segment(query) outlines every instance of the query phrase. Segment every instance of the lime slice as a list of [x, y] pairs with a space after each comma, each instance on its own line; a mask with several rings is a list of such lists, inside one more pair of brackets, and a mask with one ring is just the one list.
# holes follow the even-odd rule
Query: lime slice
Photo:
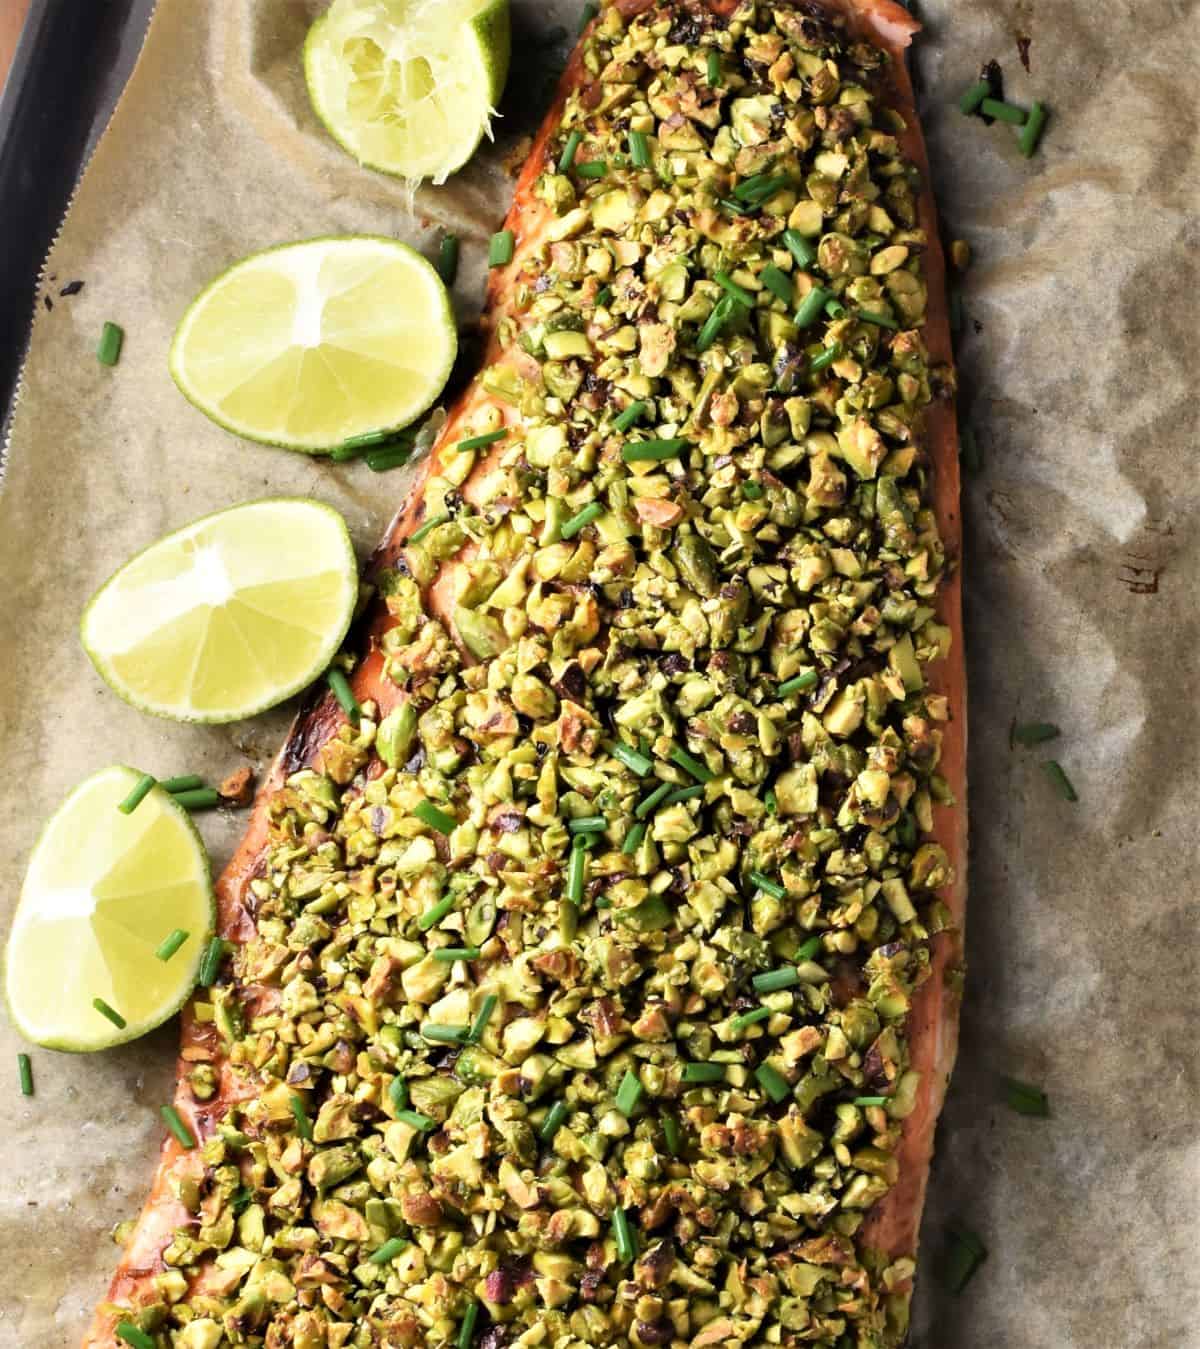
[[457, 350], [457, 333], [448, 294], [434, 267], [407, 245], [391, 238], [351, 235], [288, 244], [246, 257], [218, 277], [195, 299], [177, 329], [170, 352], [170, 370], [181, 391], [199, 409], [228, 430], [246, 438], [309, 453], [321, 453], [357, 435], [402, 429], [428, 409], [445, 387]]
[[[208, 858], [188, 814], [160, 787], [153, 788], [130, 815], [117, 809], [141, 775], [120, 765], [103, 769], [76, 787], [45, 827], [31, 857], [7, 946], [5, 987], [12, 1021], [25, 1038], [50, 1048], [84, 1052], [107, 1048], [139, 1037], [177, 1012], [194, 986], [202, 957], [215, 928], [215, 905]], [[155, 951], [178, 928], [188, 937], [168, 960], [158, 959]], [[122, 1029], [93, 1006], [98, 997], [126, 1023]]]
[[336, 0], [311, 28], [305, 47], [305, 76], [314, 109], [333, 137], [365, 166], [412, 180], [431, 178], [439, 184], [468, 161], [486, 133], [507, 78], [511, 44], [509, 0]]
[[313, 501], [283, 498], [247, 503], [204, 517], [156, 542], [125, 564], [92, 598], [81, 620], [81, 640], [97, 671], [121, 697], [145, 712], [187, 721], [230, 722], [272, 707], [308, 685], [326, 669], [346, 634], [358, 597], [358, 568], [345, 522], [334, 510]]

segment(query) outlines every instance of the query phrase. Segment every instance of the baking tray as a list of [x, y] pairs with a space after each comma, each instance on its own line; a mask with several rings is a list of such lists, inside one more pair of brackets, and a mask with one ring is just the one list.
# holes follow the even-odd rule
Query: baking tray
[[33, 0], [0, 101], [0, 427], [6, 426], [24, 357], [34, 305], [57, 300], [60, 286], [75, 278], [61, 278], [38, 291], [40, 270], [90, 153], [108, 121], [135, 62], [155, 0]]

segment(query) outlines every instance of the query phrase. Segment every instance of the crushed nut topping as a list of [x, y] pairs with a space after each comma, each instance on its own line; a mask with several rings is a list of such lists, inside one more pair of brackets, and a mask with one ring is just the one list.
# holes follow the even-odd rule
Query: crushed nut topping
[[[453, 1345], [466, 1315], [478, 1346], [897, 1346], [906, 1335], [912, 1260], [887, 1261], [859, 1240], [865, 1214], [897, 1180], [896, 1150], [919, 1083], [907, 1060], [905, 1018], [948, 914], [936, 893], [952, 879], [947, 853], [930, 838], [933, 802], [950, 799], [938, 767], [947, 700], [928, 691], [924, 669], [950, 646], [933, 601], [948, 566], [932, 508], [922, 409], [953, 374], [931, 368], [921, 334], [926, 302], [913, 166], [903, 159], [881, 94], [885, 57], [809, 4], [743, 2], [728, 21], [667, 6], [629, 22], [607, 8], [584, 49], [590, 81], [570, 97], [535, 190], [556, 214], [547, 242], [523, 262], [501, 334], [507, 357], [482, 378], [497, 403], [469, 434], [486, 435], [517, 407], [509, 436], [485, 449], [487, 481], [469, 504], [460, 489], [480, 456], [455, 454], [426, 488], [426, 529], [382, 581], [390, 617], [383, 653], [401, 702], [382, 720], [371, 703], [272, 798], [267, 864], [250, 886], [255, 930], [198, 1009], [238, 1086], [180, 1197], [193, 1216], [168, 1246], [156, 1302], [132, 1310], [141, 1327], [184, 1349]], [[426, 614], [422, 593], [442, 562], [463, 555], [452, 630]], [[197, 1062], [189, 1080], [199, 1102], [218, 1093], [219, 1070]]]

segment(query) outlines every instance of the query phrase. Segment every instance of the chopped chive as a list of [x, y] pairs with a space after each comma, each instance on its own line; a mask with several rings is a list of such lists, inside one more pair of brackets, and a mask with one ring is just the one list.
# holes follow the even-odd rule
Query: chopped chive
[[115, 1335], [135, 1349], [156, 1349], [156, 1343], [153, 1338], [131, 1322], [121, 1321], [115, 1327]]
[[432, 954], [435, 960], [444, 963], [453, 963], [459, 961], [469, 961], [478, 959], [482, 949], [475, 945], [469, 947], [447, 947], [435, 949]]
[[191, 1150], [197, 1146], [195, 1138], [191, 1130], [181, 1117], [175, 1107], [171, 1105], [162, 1105], [160, 1109], [160, 1114], [169, 1130], [185, 1150]]
[[214, 936], [209, 942], [202, 960], [199, 973], [199, 985], [206, 987], [213, 985], [216, 980], [225, 952], [225, 943], [220, 937]]
[[101, 1014], [119, 1029], [125, 1029], [127, 1025], [126, 1019], [106, 1002], [98, 997], [93, 999], [92, 1004], [95, 1010]]
[[195, 774], [175, 776], [161, 781], [160, 784], [167, 792], [172, 794], [203, 787], [204, 783], [202, 778]]
[[682, 747], [674, 746], [668, 757], [670, 761], [703, 784], [713, 781], [716, 776], [705, 764], [688, 753]]
[[607, 162], [602, 159], [575, 164], [575, 172], [579, 177], [596, 179], [604, 177], [607, 172]]
[[365, 451], [360, 447], [347, 447], [343, 445], [338, 445], [329, 450], [328, 457], [331, 462], [340, 463], [353, 460], [361, 456]]
[[545, 1142], [549, 1142], [565, 1121], [569, 1112], [569, 1108], [565, 1102], [559, 1100], [552, 1105], [538, 1130], [540, 1139]]
[[626, 1070], [615, 1096], [615, 1104], [617, 1109], [627, 1118], [632, 1115], [642, 1097], [644, 1090], [642, 1083], [632, 1071]]
[[156, 958], [164, 963], [170, 960], [188, 939], [189, 933], [182, 929], [177, 928], [166, 937], [155, 951]]
[[1036, 745], [1056, 738], [1061, 734], [1060, 729], [1056, 724], [1050, 723], [1033, 722], [1014, 725], [1010, 735], [1010, 740], [1027, 747]]
[[722, 82], [721, 54], [716, 48], [710, 48], [707, 53], [707, 82], [709, 87], [719, 87]]
[[733, 189], [732, 197], [736, 202], [760, 205], [791, 182], [787, 175], [772, 175], [761, 173], [744, 180]]
[[478, 1043], [482, 1036], [493, 1014], [498, 1003], [498, 995], [492, 994], [487, 994], [471, 1027], [468, 1038], [473, 1043]]
[[179, 806], [189, 811], [196, 811], [216, 808], [220, 802], [219, 794], [215, 788], [203, 787], [174, 793], [172, 798]]
[[831, 297], [826, 302], [824, 306], [825, 312], [830, 318], [835, 319], [843, 317], [847, 312], [845, 306], [835, 297]]
[[1042, 764], [1043, 770], [1062, 798], [1069, 802], [1078, 802], [1078, 796], [1074, 787], [1061, 765], [1055, 760], [1045, 760]]
[[584, 834], [602, 832], [608, 827], [608, 819], [602, 815], [576, 817], [568, 822], [568, 830], [573, 834]]
[[946, 1231], [946, 1243], [941, 1267], [939, 1273], [941, 1281], [953, 1294], [962, 1292], [978, 1268], [987, 1258], [987, 1251], [978, 1237], [967, 1229], [949, 1225]]
[[678, 1156], [681, 1142], [678, 1122], [672, 1114], [662, 1113], [660, 1120], [668, 1152], [673, 1156]]
[[866, 310], [859, 310], [856, 316], [859, 321], [895, 330], [899, 330], [899, 325], [896, 319], [886, 313]]
[[758, 500], [762, 498], [764, 494], [764, 490], [760, 483], [749, 481], [742, 484], [742, 495], [748, 500]]
[[642, 169], [651, 167], [651, 158], [648, 141], [645, 133], [637, 130], [631, 130], [629, 134], [629, 144], [631, 160], [634, 167]]
[[458, 442], [456, 447], [459, 452], [468, 451], [486, 447], [491, 445], [506, 437], [508, 433], [507, 428], [502, 428], [495, 431], [468, 438]]
[[104, 324], [96, 353], [98, 361], [103, 365], [110, 367], [116, 366], [119, 360], [125, 335], [122, 327], [114, 322], [109, 321]]
[[399, 445], [386, 447], [366, 454], [366, 461], [368, 468], [372, 471], [378, 473], [387, 472], [403, 466], [411, 460], [414, 446], [410, 443]]
[[422, 801], [415, 806], [412, 812], [414, 816], [429, 827], [444, 835], [450, 835], [457, 826], [457, 821], [454, 816], [440, 809], [428, 801]]
[[814, 960], [821, 949], [821, 937], [817, 935], [809, 938], [798, 948], [794, 958], [797, 964]]
[[576, 906], [582, 903], [587, 867], [588, 854], [586, 846], [581, 846], [585, 840], [579, 836], [572, 847], [569, 865], [567, 899]]
[[31, 1098], [34, 1094], [32, 1067], [30, 1056], [24, 1053], [17, 1053], [18, 1076], [21, 1095]]
[[669, 805], [698, 798], [704, 795], [705, 789], [703, 783], [673, 790], [665, 797], [663, 805]]
[[718, 198], [719, 206], [737, 216], [747, 216], [753, 214], [758, 208], [753, 204], [740, 202], [736, 199], [726, 198]]
[[681, 1079], [684, 1083], [695, 1084], [715, 1083], [724, 1079], [726, 1071], [726, 1065], [720, 1063], [704, 1062], [688, 1062], [683, 1067]]
[[445, 233], [440, 241], [439, 252], [436, 268], [444, 284], [448, 287], [452, 286], [457, 276], [459, 260], [460, 245], [458, 237], [451, 233]]
[[451, 517], [446, 512], [432, 517], [413, 533], [408, 540], [409, 544], [418, 544], [430, 533], [441, 525], [447, 523]]
[[592, 0], [591, 0], [583, 6], [579, 28], [581, 34], [597, 16], [599, 12], [599, 5]]
[[819, 286], [815, 286], [807, 294], [801, 302], [794, 316], [794, 323], [801, 328], [808, 327], [815, 321], [822, 311], [826, 302], [830, 296], [830, 292]]
[[638, 1252], [637, 1244], [624, 1208], [616, 1208], [612, 1217], [612, 1226], [617, 1245], [618, 1256], [622, 1264], [630, 1264], [636, 1259]]
[[631, 403], [614, 418], [612, 425], [615, 431], [624, 432], [630, 429], [634, 423], [638, 420], [648, 407], [648, 403], [644, 400], [636, 400]]
[[406, 1080], [400, 1076], [395, 1076], [389, 1086], [388, 1093], [394, 1108], [397, 1112], [409, 1108], [409, 1090]]
[[599, 502], [593, 501], [585, 506], [561, 525], [559, 533], [562, 539], [570, 539], [604, 513], [604, 506]]
[[979, 109], [984, 115], [1015, 126], [1025, 126], [1028, 116], [1026, 110], [1010, 103], [990, 97], [985, 97], [980, 101]]
[[611, 302], [613, 295], [612, 287], [606, 285], [597, 292], [594, 303], [598, 307], [605, 307]]
[[1012, 1110], [1025, 1116], [1048, 1118], [1051, 1112], [1048, 1097], [1042, 1089], [1014, 1078], [1006, 1077], [1001, 1079], [1004, 1086], [1007, 1103]]
[[793, 296], [793, 285], [789, 276], [772, 263], [764, 268], [758, 277], [766, 288], [786, 305], [791, 305]]
[[758, 889], [779, 900], [786, 899], [788, 892], [784, 886], [772, 880], [761, 872], [751, 870], [748, 877]]
[[575, 130], [569, 134], [558, 162], [558, 174], [567, 174], [574, 162], [577, 151], [582, 141], [582, 132]]
[[768, 788], [764, 796], [764, 802], [768, 813], [772, 815], [776, 815], [778, 811], [778, 805], [776, 793], [773, 788]]
[[833, 345], [824, 349], [810, 361], [810, 370], [815, 373], [825, 369], [841, 356], [842, 352], [841, 344], [836, 342]]
[[819, 674], [815, 669], [802, 672], [780, 684], [777, 689], [777, 694], [782, 697], [810, 689], [819, 682]]
[[611, 753], [621, 762], [640, 778], [645, 776], [653, 769], [653, 762], [650, 757], [629, 746], [622, 741], [618, 740], [611, 745]]
[[144, 799], [155, 785], [157, 780], [152, 774], [142, 774], [135, 785], [117, 807], [122, 814], [130, 815]]
[[[595, 901], [594, 907], [598, 910], [607, 911], [613, 909], [613, 901], [607, 896], [601, 895]], [[645, 826], [635, 826], [644, 830]]]
[[650, 815], [671, 791], [673, 786], [669, 783], [662, 783], [636, 806], [634, 812], [636, 819], [641, 820]]
[[739, 303], [749, 308], [753, 308], [756, 302], [755, 296], [734, 281], [728, 273], [721, 271], [714, 274], [713, 280], [735, 300]]
[[378, 1265], [384, 1265], [389, 1263], [409, 1244], [401, 1237], [392, 1237], [387, 1240], [368, 1257], [369, 1262]]
[[807, 239], [797, 231], [793, 229], [789, 229], [784, 232], [782, 238], [785, 245], [801, 268], [807, 268], [815, 261], [817, 256], [816, 251]]
[[489, 242], [488, 264], [493, 268], [507, 265], [511, 263], [514, 253], [514, 236], [512, 230], [504, 229], [492, 235]]
[[983, 100], [989, 97], [992, 91], [990, 83], [986, 80], [981, 79], [967, 88], [960, 97], [958, 104], [960, 111], [967, 115], [975, 114]]
[[800, 983], [800, 977], [796, 968], [791, 965], [755, 975], [752, 979], [752, 984], [755, 990], [760, 993], [769, 993], [783, 990], [794, 986]]
[[640, 846], [644, 838], [647, 828], [646, 822], [638, 822], [633, 825], [626, 835], [621, 847], [622, 854], [626, 856], [632, 856]]
[[1019, 133], [1018, 144], [1020, 151], [1024, 157], [1031, 158], [1036, 151], [1047, 117], [1047, 112], [1043, 104], [1035, 100], [1031, 105], [1026, 122]]
[[338, 448], [347, 451], [358, 451], [379, 446], [387, 442], [394, 437], [395, 433], [388, 430], [379, 429], [349, 437], [344, 440]]
[[326, 673], [326, 682], [351, 723], [357, 724], [361, 716], [361, 708], [351, 688], [345, 673], [337, 667], [331, 667]]
[[731, 1020], [731, 1027], [735, 1032], [739, 1032], [754, 1024], [768, 1019], [772, 1014], [772, 1008], [761, 1006], [748, 1012], [737, 1015]]
[[470, 1349], [474, 1340], [476, 1325], [479, 1314], [479, 1303], [473, 1299], [468, 1306], [461, 1322], [456, 1342], [456, 1349]]
[[677, 457], [680, 451], [691, 443], [685, 438], [674, 438], [670, 439], [649, 439], [625, 444], [622, 449], [622, 457], [625, 462], [654, 461], [663, 461]]
[[453, 1026], [429, 1022], [425, 1022], [420, 1024], [419, 1033], [426, 1039], [439, 1042], [457, 1044], [465, 1040], [469, 1034], [469, 1027], [463, 1026]]
[[418, 1132], [422, 1133], [431, 1131], [437, 1127], [435, 1120], [421, 1112], [410, 1109], [402, 1109], [397, 1111], [396, 1116], [397, 1121], [405, 1123]]
[[722, 296], [717, 302], [698, 334], [696, 345], [697, 351], [704, 352], [712, 345], [732, 313], [734, 308], [734, 302], [730, 296]]
[[453, 907], [455, 897], [453, 893], [448, 893], [418, 917], [418, 927], [423, 931], [427, 931], [441, 920]]
[[881, 1095], [866, 1095], [853, 1098], [851, 1103], [856, 1106], [863, 1107], [884, 1106], [887, 1102], [887, 1098]]
[[965, 470], [973, 474], [978, 473], [982, 467], [982, 458], [976, 438], [971, 427], [966, 424], [959, 425], [960, 459]]
[[289, 1098], [289, 1103], [300, 1137], [307, 1141], [311, 1141], [313, 1137], [312, 1126], [307, 1113], [304, 1102], [299, 1094], [292, 1092]]
[[791, 1096], [791, 1088], [786, 1079], [770, 1063], [762, 1063], [755, 1070], [755, 1077], [762, 1089], [772, 1102], [779, 1104]]

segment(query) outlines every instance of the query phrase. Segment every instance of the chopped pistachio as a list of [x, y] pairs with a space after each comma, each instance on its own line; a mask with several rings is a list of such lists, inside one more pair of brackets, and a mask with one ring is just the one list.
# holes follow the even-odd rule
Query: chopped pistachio
[[[153, 1336], [192, 1349], [239, 1343], [346, 1349], [378, 1343], [736, 1344], [899, 1345], [913, 1263], [879, 1259], [862, 1236], [865, 1214], [897, 1181], [901, 1123], [919, 1104], [905, 1017], [929, 969], [928, 936], [948, 928], [949, 856], [929, 833], [950, 789], [938, 773], [949, 706], [928, 669], [949, 647], [934, 606], [948, 563], [932, 509], [925, 412], [953, 372], [933, 369], [920, 331], [927, 300], [913, 180], [875, 74], [886, 58], [828, 17], [746, 0], [725, 25], [606, 5], [582, 48], [589, 86], [569, 95], [533, 195], [556, 218], [513, 253], [498, 359], [481, 377], [487, 405], [455, 439], [475, 444], [427, 481], [422, 524], [381, 586], [388, 617], [378, 641], [395, 695], [347, 726], [271, 797], [264, 869], [250, 881], [252, 929], [197, 1008], [223, 1055], [189, 1070], [198, 1103], [236, 1086], [181, 1201], [190, 1218], [167, 1245], [160, 1302], [129, 1314]], [[434, 620], [422, 596], [453, 557], [451, 621]]]

